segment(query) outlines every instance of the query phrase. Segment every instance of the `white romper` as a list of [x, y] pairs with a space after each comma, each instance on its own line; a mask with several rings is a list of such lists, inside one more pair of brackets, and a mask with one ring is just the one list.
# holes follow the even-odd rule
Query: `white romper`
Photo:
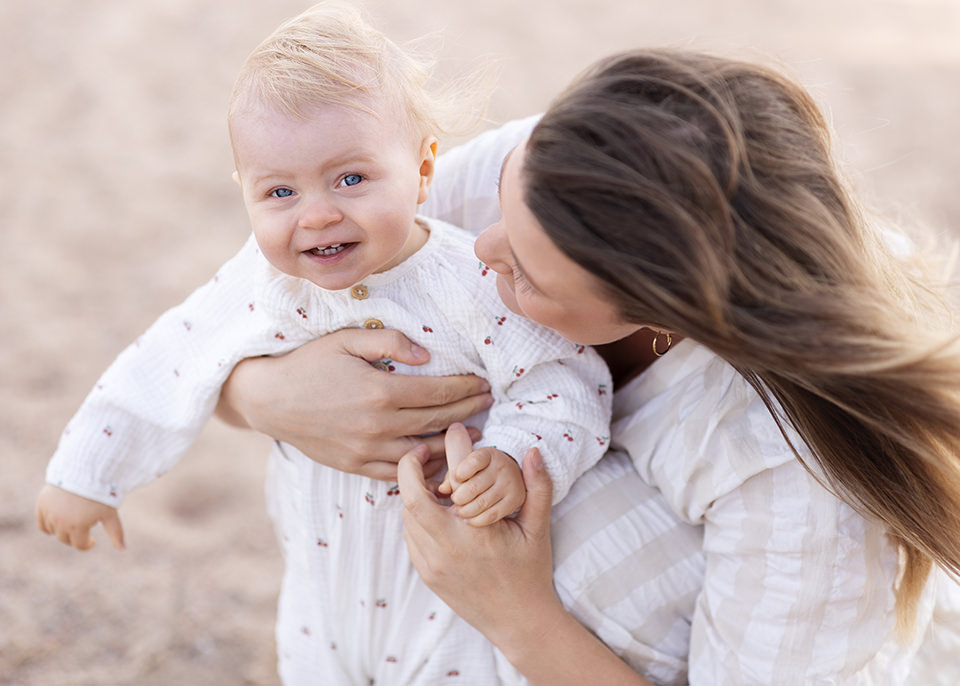
[[[69, 424], [48, 467], [47, 481], [72, 492], [117, 507], [127, 492], [167, 472], [194, 440], [214, 410], [221, 386], [236, 363], [249, 356], [283, 353], [323, 334], [346, 327], [397, 329], [432, 353], [428, 364], [412, 368], [387, 359], [376, 364], [385, 371], [438, 376], [473, 373], [488, 379], [494, 398], [478, 445], [493, 445], [518, 459], [536, 444], [555, 483], [555, 502], [563, 498], [573, 481], [600, 458], [609, 442], [610, 376], [596, 353], [507, 310], [497, 296], [494, 273], [473, 255], [473, 236], [441, 221], [419, 219], [429, 230], [428, 242], [405, 262], [348, 289], [330, 292], [276, 270], [262, 257], [253, 238], [208, 283], [163, 316], [107, 370]], [[460, 676], [457, 683], [498, 683], [498, 672], [513, 679], [511, 669], [493, 648], [426, 588], [411, 565], [402, 536], [401, 503], [397, 485], [337, 471], [311, 461], [289, 445], [277, 443], [270, 458], [268, 501], [286, 561], [277, 628], [280, 675], [287, 686], [314, 684], [433, 684]]]

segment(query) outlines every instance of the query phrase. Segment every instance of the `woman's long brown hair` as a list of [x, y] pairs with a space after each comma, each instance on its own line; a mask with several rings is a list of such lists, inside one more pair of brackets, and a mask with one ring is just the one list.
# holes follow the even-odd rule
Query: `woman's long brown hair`
[[736, 368], [757, 390], [782, 428], [788, 422], [805, 441], [831, 489], [864, 514], [880, 519], [901, 543], [904, 563], [897, 595], [900, 629], [910, 628], [914, 606], [933, 562], [960, 574], [960, 352], [949, 306], [939, 294], [891, 254], [877, 228], [868, 225], [832, 160], [827, 124], [809, 93], [778, 72], [755, 64], [692, 52], [653, 49], [616, 55], [593, 67], [553, 104], [528, 140], [523, 171], [526, 203], [560, 250], [598, 277], [626, 320], [680, 332], [713, 350]]

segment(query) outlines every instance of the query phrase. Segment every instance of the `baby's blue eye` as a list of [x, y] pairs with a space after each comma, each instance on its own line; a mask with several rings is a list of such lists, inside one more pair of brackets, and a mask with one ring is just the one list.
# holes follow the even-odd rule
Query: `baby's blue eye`
[[362, 180], [362, 176], [358, 174], [349, 174], [343, 178], [342, 182], [344, 186], [353, 186], [359, 184]]
[[270, 194], [271, 196], [279, 198], [286, 198], [291, 196], [295, 193], [291, 189], [285, 188], [279, 188], [274, 190]]

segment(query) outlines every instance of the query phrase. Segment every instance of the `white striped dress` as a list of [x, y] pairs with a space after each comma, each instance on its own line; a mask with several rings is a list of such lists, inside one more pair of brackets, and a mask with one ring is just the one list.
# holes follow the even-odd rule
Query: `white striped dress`
[[[933, 576], [920, 605], [915, 639], [905, 646], [893, 638], [895, 582], [898, 570], [897, 551], [879, 523], [866, 520], [820, 486], [796, 460], [767, 410], [751, 388], [729, 365], [688, 339], [615, 394], [613, 439], [620, 452], [611, 452], [580, 479], [554, 511], [555, 584], [563, 602], [574, 615], [639, 672], [657, 684], [919, 684], [960, 685], [960, 587], [940, 572]], [[498, 219], [497, 180], [505, 153], [523, 140], [538, 119], [534, 117], [507, 124], [441, 156], [436, 180], [423, 212], [479, 232]]]

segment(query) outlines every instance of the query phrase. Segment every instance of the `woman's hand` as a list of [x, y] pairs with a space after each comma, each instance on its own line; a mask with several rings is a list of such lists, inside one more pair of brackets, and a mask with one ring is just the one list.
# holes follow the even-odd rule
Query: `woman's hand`
[[[483, 379], [470, 375], [443, 377], [415, 376], [385, 373], [369, 364], [387, 358], [412, 366], [427, 362], [430, 354], [396, 331], [384, 330], [345, 329], [321, 337], [284, 356], [255, 358], [241, 361], [223, 387], [217, 411], [219, 418], [235, 426], [249, 427], [294, 446], [313, 459], [332, 468], [381, 480], [396, 480], [397, 460], [416, 444], [426, 443], [431, 455], [423, 469], [431, 476], [443, 466], [443, 435], [421, 436], [444, 431], [451, 423], [462, 421], [490, 406], [489, 386]], [[474, 441], [479, 438], [479, 431], [472, 429]]]
[[[527, 492], [525, 503], [516, 517], [503, 519], [489, 526], [479, 528], [471, 526], [438, 500], [434, 489], [426, 482], [422, 467], [428, 456], [426, 448], [419, 446], [399, 460], [398, 479], [404, 506], [405, 538], [412, 561], [426, 584], [456, 612], [500, 646], [522, 633], [529, 641], [529, 630], [544, 630], [535, 614], [538, 607], [560, 607], [553, 589], [551, 545], [549, 531], [553, 488], [538, 451], [532, 448], [524, 457], [523, 477]], [[452, 470], [473, 449], [461, 426], [452, 426], [447, 434], [447, 458]]]
[[[484, 634], [532, 684], [555, 686], [580, 686], [586, 683], [647, 686], [651, 683], [635, 672], [565, 610], [554, 591], [550, 530], [552, 485], [538, 450], [529, 449], [523, 459], [523, 475], [527, 497], [516, 518], [507, 518], [485, 527], [471, 526], [438, 500], [434, 486], [425, 480], [422, 465], [430, 457], [426, 446], [419, 446], [399, 460], [398, 479], [404, 506], [405, 539], [412, 562], [427, 585], [464, 619]], [[447, 458], [453, 471], [473, 447], [461, 427], [451, 426], [446, 439]]]

